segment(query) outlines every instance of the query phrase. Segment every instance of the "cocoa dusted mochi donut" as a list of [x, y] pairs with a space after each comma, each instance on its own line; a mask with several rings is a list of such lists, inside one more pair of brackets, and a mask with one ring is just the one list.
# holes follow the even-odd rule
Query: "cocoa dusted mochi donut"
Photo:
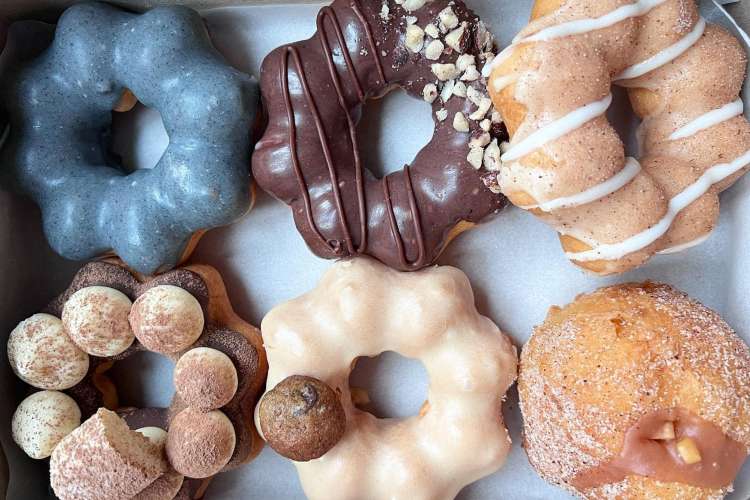
[[578, 298], [565, 308], [552, 307], [544, 323], [537, 328], [522, 353], [519, 380], [520, 404], [524, 419], [524, 446], [532, 465], [544, 479], [588, 499], [721, 499], [731, 490], [732, 484], [750, 449], [750, 349], [716, 313], [667, 285], [648, 283], [608, 287]]
[[[88, 474], [80, 477], [70, 471], [80, 470], [83, 450], [114, 448], [113, 454], [134, 453], [140, 457], [149, 450], [131, 450], [142, 438], [109, 438], [110, 429], [127, 428], [140, 431], [157, 443], [167, 467], [156, 476], [141, 477], [138, 499], [196, 498], [202, 495], [211, 477], [251, 461], [264, 446], [252, 423], [254, 410], [266, 376], [267, 364], [259, 330], [241, 320], [233, 311], [220, 276], [212, 267], [194, 265], [151, 278], [133, 274], [117, 260], [89, 263], [79, 271], [69, 288], [46, 308], [45, 312], [20, 323], [10, 336], [7, 353], [13, 371], [36, 388], [64, 390], [64, 393], [47, 390], [43, 401], [24, 401], [14, 417], [14, 438], [31, 457], [39, 458], [53, 454], [52, 485], [59, 498], [96, 498], [111, 479], [108, 467], [86, 456]], [[175, 361], [174, 381], [176, 393], [169, 408], [132, 408], [119, 406], [116, 388], [106, 373], [115, 363], [143, 351], [157, 352]], [[80, 422], [82, 416], [85, 424], [100, 439], [108, 438], [100, 447], [88, 441], [89, 430], [78, 432], [59, 452], [57, 446]], [[120, 477], [122, 491], [130, 491], [128, 475]], [[117, 414], [100, 413], [105, 409], [116, 410]], [[34, 407], [44, 409], [35, 415]]]
[[[481, 70], [494, 55], [494, 38], [477, 16], [460, 0], [375, 1], [337, 0], [319, 11], [316, 34], [311, 39], [277, 48], [262, 63], [261, 92], [268, 115], [268, 127], [253, 156], [253, 173], [260, 187], [291, 206], [298, 230], [315, 255], [330, 259], [367, 254], [398, 270], [416, 270], [432, 263], [454, 237], [504, 206], [504, 198], [497, 193], [496, 172], [499, 168], [500, 143], [508, 138], [506, 131], [487, 94]], [[396, 87], [431, 104], [435, 126], [434, 135], [410, 165], [379, 180], [365, 168], [356, 129], [366, 102], [382, 97]]]
[[[229, 66], [212, 45], [201, 17], [193, 10], [180, 6], [160, 7], [138, 15], [101, 3], [81, 3], [67, 9], [58, 22], [53, 43], [37, 57], [19, 63], [3, 83], [1, 100], [9, 115], [10, 131], [0, 157], [0, 175], [17, 191], [32, 198], [41, 208], [45, 233], [52, 247], [66, 259], [85, 260], [112, 251], [140, 273], [151, 274], [174, 267], [190, 254], [203, 230], [232, 223], [247, 212], [251, 205], [250, 175], [251, 131], [259, 102], [257, 81]], [[171, 141], [155, 168], [130, 171], [108, 151], [107, 138], [113, 111], [128, 111], [138, 101], [159, 111]]]
[[[310, 500], [430, 499], [455, 497], [463, 487], [498, 470], [504, 463], [511, 444], [502, 416], [502, 401], [516, 377], [517, 360], [515, 347], [493, 322], [476, 311], [470, 282], [460, 270], [449, 267], [434, 267], [411, 273], [398, 272], [371, 258], [361, 257], [336, 263], [313, 291], [273, 309], [262, 321], [262, 332], [269, 362], [267, 389], [256, 411], [256, 423], [271, 448], [294, 460], [304, 492]], [[398, 419], [379, 419], [355, 406], [348, 378], [359, 357], [374, 357], [388, 350], [422, 361], [430, 378], [428, 397], [417, 416]]]

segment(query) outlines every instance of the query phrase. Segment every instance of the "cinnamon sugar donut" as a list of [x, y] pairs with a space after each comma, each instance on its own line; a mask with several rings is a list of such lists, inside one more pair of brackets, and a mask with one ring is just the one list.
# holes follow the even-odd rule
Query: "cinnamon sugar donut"
[[[262, 321], [262, 332], [269, 360], [268, 392], [293, 374], [311, 377], [324, 382], [339, 394], [346, 417], [346, 429], [340, 441], [319, 459], [295, 463], [306, 495], [312, 499], [410, 499], [453, 498], [464, 486], [498, 470], [504, 462], [511, 443], [502, 419], [501, 406], [505, 393], [516, 377], [516, 350], [508, 339], [491, 320], [476, 312], [472, 289], [464, 273], [452, 267], [434, 267], [415, 273], [399, 273], [374, 260], [364, 257], [338, 263], [324, 275], [316, 290], [272, 310]], [[358, 357], [372, 357], [389, 350], [422, 361], [431, 379], [428, 398], [418, 416], [402, 419], [380, 419], [355, 407], [347, 379]]]
[[[512, 46], [494, 60], [488, 89], [498, 109], [502, 112], [513, 140], [502, 156], [501, 190], [514, 204], [531, 211], [558, 230], [565, 253], [576, 265], [600, 274], [620, 273], [640, 265], [655, 254], [676, 252], [706, 241], [719, 219], [719, 194], [744, 175], [750, 162], [750, 125], [743, 115], [743, 103], [738, 97], [744, 80], [747, 58], [741, 45], [728, 31], [701, 18], [694, 0], [536, 0], [531, 22], [516, 38]], [[626, 87], [635, 113], [643, 120], [640, 129], [642, 158], [626, 158], [622, 142], [604, 115], [612, 101], [610, 84]]]
[[[100, 357], [89, 351], [86, 361], [91, 367], [83, 379], [65, 391], [77, 404], [85, 420], [103, 407], [116, 410], [133, 431], [154, 426], [175, 435], [167, 439], [166, 455], [172, 468], [163, 485], [154, 486], [154, 492], [144, 493], [143, 499], [163, 488], [171, 488], [175, 482], [175, 473], [186, 476], [179, 493], [186, 498], [198, 498], [208, 485], [206, 480], [218, 473], [236, 468], [256, 457], [264, 445], [252, 423], [253, 411], [265, 379], [267, 364], [259, 331], [236, 316], [232, 309], [220, 276], [212, 267], [195, 265], [175, 270], [157, 277], [134, 275], [115, 261], [89, 263], [81, 269], [68, 289], [47, 307], [43, 319], [60, 317], [66, 311], [77, 319], [72, 324], [86, 324], [93, 349], [129, 335], [131, 346], [119, 354]], [[152, 351], [162, 353], [177, 362], [175, 382], [177, 392], [169, 408], [120, 408], [115, 387], [105, 374], [114, 363], [149, 349], [140, 341], [145, 331]], [[42, 363], [39, 369], [47, 370], [47, 378], [35, 376], [36, 364], [26, 370], [25, 380], [47, 382], [58, 371], [68, 375], [71, 371], [68, 364], [57, 359], [58, 363]], [[31, 352], [22, 343], [33, 342], [37, 352], [58, 345], [47, 343], [38, 344], [38, 333], [33, 336], [18, 336], [13, 350]], [[75, 301], [81, 297], [118, 298], [117, 304], [132, 303], [130, 311], [113, 310], [109, 301]], [[71, 444], [58, 461], [68, 467], [81, 446]], [[202, 418], [209, 415], [217, 425], [202, 425]], [[179, 438], [201, 436], [199, 449], [195, 448], [195, 441]], [[129, 325], [127, 332], [119, 325], [122, 316]], [[176, 324], [184, 335], [172, 336]], [[154, 299], [164, 307], [154, 307]], [[56, 329], [56, 322], [49, 322]]]
[[[495, 52], [494, 40], [482, 21], [460, 0], [373, 1], [337, 0], [321, 9], [317, 19], [317, 33], [308, 40], [280, 47], [267, 56], [262, 65], [261, 92], [269, 118], [268, 127], [253, 156], [253, 173], [259, 185], [292, 208], [296, 225], [310, 249], [318, 256], [331, 259], [367, 254], [399, 270], [417, 270], [432, 263], [453, 238], [504, 206], [504, 199], [493, 192], [501, 142], [508, 136], [493, 110], [480, 71]], [[414, 98], [427, 101], [432, 106], [435, 128], [433, 137], [410, 164], [380, 180], [365, 168], [356, 128], [367, 102], [382, 97], [393, 89], [401, 89]]]
[[536, 329], [522, 353], [519, 380], [520, 405], [524, 418], [524, 446], [532, 465], [544, 479], [589, 499], [656, 498], [721, 499], [728, 492], [750, 449], [750, 349], [717, 314], [669, 286], [648, 283], [608, 287], [580, 297], [564, 308], [552, 307], [545, 322]]

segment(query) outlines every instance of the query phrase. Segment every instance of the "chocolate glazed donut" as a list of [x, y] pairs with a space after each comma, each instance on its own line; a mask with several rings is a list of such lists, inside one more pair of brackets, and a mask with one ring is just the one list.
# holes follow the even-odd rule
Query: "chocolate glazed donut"
[[[453, 237], [504, 206], [504, 199], [488, 189], [486, 179], [494, 175], [474, 167], [467, 161], [470, 141], [483, 133], [477, 121], [469, 121], [469, 131], [459, 133], [452, 123], [457, 112], [467, 116], [475, 112], [474, 104], [466, 98], [434, 99], [433, 108], [436, 117], [434, 137], [410, 165], [379, 180], [364, 168], [356, 131], [364, 103], [383, 96], [396, 87], [421, 100], [428, 84], [442, 85], [432, 70], [432, 63], [455, 63], [461, 53], [476, 56], [477, 61], [494, 47], [491, 36], [481, 22], [461, 1], [435, 0], [410, 13], [394, 2], [337, 0], [319, 12], [316, 33], [311, 39], [275, 49], [262, 64], [261, 91], [269, 119], [267, 131], [256, 147], [253, 162], [254, 175], [260, 186], [292, 207], [298, 229], [313, 252], [323, 258], [340, 258], [366, 253], [399, 270], [416, 270], [432, 263]], [[404, 46], [407, 23], [423, 27], [436, 22], [439, 13], [450, 6], [464, 29], [459, 51], [446, 48], [437, 60], [427, 60], [424, 50], [412, 52]]]

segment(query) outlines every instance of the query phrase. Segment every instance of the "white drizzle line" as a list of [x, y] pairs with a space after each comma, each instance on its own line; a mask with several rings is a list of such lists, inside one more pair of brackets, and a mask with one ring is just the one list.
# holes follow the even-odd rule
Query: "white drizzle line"
[[513, 43], [540, 41], [548, 41], [553, 39], [582, 34], [607, 28], [630, 18], [643, 16], [659, 5], [663, 4], [666, 0], [640, 0], [635, 3], [620, 7], [600, 17], [596, 18], [583, 19], [571, 21], [543, 29], [533, 35], [520, 39], [520, 35], [513, 39]]
[[501, 92], [502, 90], [516, 82], [517, 78], [515, 75], [508, 75], [506, 76], [501, 76], [494, 79], [492, 83], [495, 91], [497, 93]]
[[712, 233], [710, 232], [692, 241], [691, 241], [662, 250], [657, 253], [661, 255], [666, 255], [678, 253], [702, 244], [710, 238]]
[[611, 104], [613, 98], [611, 93], [603, 99], [583, 106], [575, 110], [561, 118], [546, 125], [532, 133], [518, 143], [512, 146], [501, 158], [503, 162], [515, 160], [520, 158], [530, 153], [546, 144], [555, 140], [577, 129], [589, 121], [605, 113]]
[[533, 209], [540, 209], [545, 212], [551, 212], [559, 209], [570, 208], [591, 203], [607, 196], [619, 190], [633, 180], [641, 170], [641, 166], [635, 158], [628, 157], [623, 169], [608, 180], [578, 194], [559, 198], [535, 205], [519, 207], [526, 210]]
[[10, 124], [6, 124], [0, 136], [0, 150], [1, 150], [8, 138], [10, 134]]
[[628, 80], [636, 78], [646, 74], [665, 65], [679, 57], [694, 45], [700, 39], [704, 32], [706, 27], [706, 22], [704, 18], [700, 18], [693, 30], [676, 43], [668, 47], [651, 57], [626, 69], [614, 78], [614, 81]]
[[605, 244], [591, 250], [583, 252], [566, 252], [566, 256], [572, 260], [580, 262], [587, 262], [600, 260], [613, 261], [642, 249], [655, 242], [668, 231], [678, 214], [705, 194], [716, 184], [729, 177], [750, 164], [750, 151], [729, 163], [716, 165], [707, 170], [695, 183], [670, 200], [667, 214], [654, 226], [621, 242], [612, 244]]
[[743, 100], [739, 99], [718, 109], [709, 112], [701, 116], [679, 129], [669, 136], [668, 140], [673, 141], [690, 137], [703, 130], [707, 129], [743, 114], [744, 110], [744, 105]]
[[568, 36], [577, 35], [610, 27], [629, 18], [643, 16], [667, 0], [639, 0], [635, 3], [623, 6], [601, 17], [576, 20], [545, 28], [534, 34], [524, 38], [518, 34], [513, 40], [491, 63], [483, 68], [483, 76], [488, 77], [494, 69], [502, 63], [518, 45], [529, 42], [542, 41], [547, 41]]

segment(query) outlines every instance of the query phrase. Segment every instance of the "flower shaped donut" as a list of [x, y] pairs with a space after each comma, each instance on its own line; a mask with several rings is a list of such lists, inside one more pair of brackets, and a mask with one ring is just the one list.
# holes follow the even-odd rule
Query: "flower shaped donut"
[[[502, 154], [501, 190], [513, 203], [535, 213], [559, 232], [565, 253], [575, 264], [600, 274], [622, 273], [647, 261], [653, 254], [676, 252], [707, 240], [719, 217], [719, 194], [744, 175], [750, 162], [750, 125], [743, 115], [743, 103], [738, 97], [745, 75], [747, 56], [738, 41], [721, 27], [705, 23], [693, 0], [536, 0], [532, 21], [494, 62], [488, 88], [498, 109], [502, 111], [512, 137], [509, 149]], [[612, 103], [611, 82], [627, 89], [635, 113], [641, 118], [641, 159], [626, 158], [622, 142], [604, 114]]]
[[[199, 498], [211, 476], [240, 466], [255, 458], [264, 445], [252, 424], [253, 410], [261, 393], [267, 367], [260, 332], [234, 314], [218, 272], [208, 266], [187, 266], [153, 278], [138, 278], [116, 263], [94, 261], [80, 270], [69, 288], [42, 313], [25, 320], [11, 333], [8, 343], [9, 365], [22, 380], [43, 391], [34, 393], [20, 405], [13, 419], [13, 438], [31, 458], [51, 458], [51, 484], [58, 498], [100, 498], [101, 487], [126, 497], [150, 498], [145, 489], [168, 488], [172, 497], [179, 491], [188, 498]], [[173, 377], [176, 392], [169, 408], [121, 408], [115, 386], [106, 373], [115, 363], [144, 351], [156, 352], [176, 361]], [[149, 455], [154, 450], [130, 432], [133, 443], [126, 445], [111, 436], [129, 428], [156, 438], [158, 455], [151, 461], [153, 474], [144, 474], [132, 465], [141, 459], [123, 460], [124, 465], [113, 472], [98, 454], [84, 450], [106, 449], [119, 460], [135, 449], [138, 456]]]
[[[256, 421], [268, 443], [274, 446], [275, 420], [291, 406], [289, 415], [298, 417], [284, 427], [291, 431], [311, 434], [296, 441], [323, 442], [327, 436], [314, 436], [320, 430], [330, 431], [329, 426], [309, 427], [316, 420], [310, 410], [338, 418], [330, 393], [312, 379], [325, 383], [339, 395], [347, 427], [334, 445], [318, 459], [295, 463], [305, 492], [310, 499], [453, 498], [464, 486], [501, 468], [511, 445], [502, 419], [501, 406], [504, 394], [516, 378], [516, 351], [509, 340], [491, 320], [476, 312], [472, 290], [465, 275], [453, 267], [435, 267], [415, 273], [400, 273], [366, 257], [336, 263], [313, 292], [273, 309], [262, 322], [262, 333], [269, 361], [267, 389], [256, 412]], [[389, 350], [422, 361], [431, 379], [428, 399], [418, 416], [404, 419], [379, 419], [355, 407], [347, 380], [358, 356], [372, 357]], [[287, 393], [291, 399], [289, 405], [277, 401]], [[273, 407], [265, 408], [269, 396]]]
[[[161, 7], [138, 16], [100, 3], [83, 3], [70, 8], [59, 19], [53, 44], [38, 57], [22, 64], [3, 85], [2, 100], [10, 115], [10, 133], [0, 158], [1, 172], [17, 190], [31, 197], [41, 208], [45, 232], [52, 247], [67, 259], [85, 260], [112, 250], [131, 267], [146, 275], [175, 266], [191, 249], [195, 237], [205, 229], [230, 223], [249, 211], [251, 200], [249, 171], [252, 127], [258, 99], [257, 83], [250, 77], [231, 68], [212, 46], [201, 18], [195, 11], [181, 7]], [[156, 167], [128, 173], [101, 147], [102, 136], [110, 125], [112, 109], [127, 109], [135, 103], [134, 97], [160, 112], [171, 141]]]

